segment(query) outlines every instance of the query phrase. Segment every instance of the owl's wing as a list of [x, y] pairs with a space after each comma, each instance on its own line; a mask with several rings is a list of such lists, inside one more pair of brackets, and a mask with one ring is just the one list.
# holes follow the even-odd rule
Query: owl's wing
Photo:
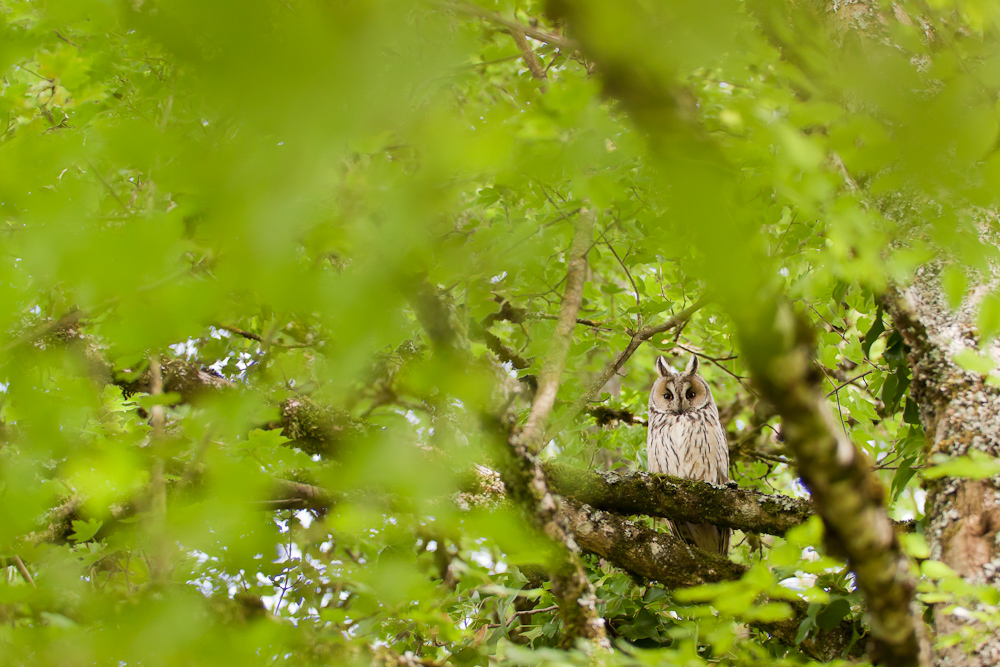
[[697, 524], [681, 521], [668, 521], [668, 526], [673, 534], [688, 543], [710, 552], [728, 555], [731, 529], [707, 524]]
[[717, 476], [716, 480], [707, 480], [723, 486], [729, 482], [729, 450], [725, 430], [717, 419], [710, 431], [709, 437], [713, 440], [709, 451], [715, 453], [718, 459]]
[[[723, 485], [729, 483], [729, 452], [727, 440], [724, 428], [722, 427], [721, 422], [717, 420], [714, 425], [713, 431], [717, 446], [718, 457], [719, 459], [717, 484]], [[711, 546], [716, 547], [717, 551], [723, 555], [728, 556], [731, 531], [729, 528], [716, 527], [717, 535], [715, 544]]]

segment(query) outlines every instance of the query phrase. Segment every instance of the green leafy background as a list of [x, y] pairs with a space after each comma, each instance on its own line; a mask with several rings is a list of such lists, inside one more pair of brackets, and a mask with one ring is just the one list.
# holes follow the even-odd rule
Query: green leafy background
[[[877, 463], [893, 519], [922, 519], [921, 466], [929, 476], [993, 475], [995, 460], [927, 461], [903, 343], [876, 297], [889, 280], [904, 280], [936, 254], [949, 260], [941, 279], [954, 306], [997, 254], [977, 236], [1000, 189], [997, 155], [998, 15], [983, 2], [895, 3], [906, 17], [860, 32], [811, 5], [764, 1], [578, 3], [600, 18], [598, 40], [611, 57], [639, 63], [651, 86], [673, 94], [667, 146], [652, 146], [609, 95], [615, 87], [574, 50], [531, 39], [547, 79], [533, 79], [507, 29], [457, 5], [433, 2], [3, 0], [0, 4], [0, 235], [1, 416], [0, 479], [0, 651], [4, 663], [42, 665], [367, 664], [385, 652], [459, 665], [586, 664], [584, 652], [555, 650], [561, 626], [538, 562], [546, 547], [507, 502], [464, 509], [454, 499], [475, 463], [490, 465], [498, 442], [485, 417], [509, 405], [521, 418], [552, 337], [576, 218], [585, 206], [598, 212], [582, 308], [559, 393], [547, 457], [589, 469], [645, 469], [645, 427], [574, 416], [569, 407], [637, 331], [708, 297], [687, 325], [644, 344], [600, 399], [642, 418], [656, 354], [678, 365], [699, 353], [733, 446], [732, 479], [766, 493], [805, 495], [782, 446], [780, 422], [751, 388], [728, 313], [760, 310], [762, 293], [782, 291], [813, 325], [831, 408], [855, 445]], [[802, 664], [803, 655], [742, 624], [789, 614], [780, 600], [793, 590], [811, 604], [799, 638], [851, 618], [864, 633], [865, 611], [843, 562], [822, 552], [822, 526], [813, 520], [781, 538], [734, 535], [732, 558], [752, 566], [742, 581], [670, 592], [590, 556], [584, 560], [617, 651], [598, 659], [609, 664]], [[155, 359], [191, 361], [233, 382], [233, 388], [196, 397], [121, 391]], [[291, 400], [347, 423], [331, 448], [274, 428]], [[275, 478], [310, 482], [338, 494], [328, 513], [267, 507]], [[927, 560], [920, 589], [925, 601], [996, 600], [996, 590], [970, 587], [942, 565]], [[539, 1], [499, 1], [480, 8], [555, 33]], [[71, 498], [80, 502], [68, 541], [37, 539], [55, 509]], [[987, 341], [1000, 332], [1000, 294], [989, 294], [980, 309], [979, 334]], [[169, 492], [165, 514], [154, 512], [148, 490], [160, 473]], [[955, 361], [987, 374], [993, 362], [972, 352]], [[929, 557], [919, 526], [906, 545], [916, 559]], [[440, 307], [434, 322], [420, 310], [429, 293]], [[505, 301], [520, 310], [518, 321], [496, 317]], [[164, 433], [154, 432], [149, 415], [165, 410]], [[926, 40], [918, 16], [944, 38]], [[496, 342], [517, 358], [502, 363]]]

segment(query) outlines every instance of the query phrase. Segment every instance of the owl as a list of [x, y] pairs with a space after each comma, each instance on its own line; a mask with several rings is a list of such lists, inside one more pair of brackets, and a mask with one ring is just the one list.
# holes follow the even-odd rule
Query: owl
[[[664, 357], [657, 357], [656, 366], [659, 376], [654, 382], [650, 393], [647, 441], [648, 467], [651, 471], [723, 485], [729, 482], [729, 452], [725, 434], [708, 383], [697, 374], [700, 360], [693, 354], [684, 371], [679, 373], [669, 366]], [[669, 521], [672, 532], [689, 543], [706, 550], [727, 555], [731, 530], [711, 525]]]

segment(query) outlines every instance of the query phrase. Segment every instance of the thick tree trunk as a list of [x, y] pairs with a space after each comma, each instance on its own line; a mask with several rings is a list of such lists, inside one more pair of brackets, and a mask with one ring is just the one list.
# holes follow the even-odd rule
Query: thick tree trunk
[[[927, 461], [936, 455], [955, 457], [978, 451], [994, 457], [1000, 455], [1000, 389], [986, 383], [983, 374], [962, 369], [953, 361], [954, 355], [966, 350], [975, 352], [981, 343], [976, 325], [978, 310], [984, 296], [997, 288], [997, 277], [974, 288], [957, 310], [949, 308], [938, 281], [940, 264], [923, 268], [909, 287], [893, 289], [886, 299], [889, 311], [910, 349], [909, 357], [912, 373], [912, 395], [917, 401], [928, 440]], [[947, 477], [926, 481], [926, 534], [931, 558], [946, 563], [970, 584], [1000, 586], [1000, 550], [995, 542], [1000, 525], [1000, 480], [996, 477], [980, 480]], [[978, 645], [970, 655], [961, 644], [935, 651], [935, 664], [983, 667], [1000, 664], [1000, 635], [992, 634]], [[934, 611], [935, 632], [940, 639], [969, 625], [971, 609], [960, 608], [948, 613], [948, 603], [938, 603]], [[1000, 347], [995, 340], [984, 346], [984, 355], [1000, 362]]]

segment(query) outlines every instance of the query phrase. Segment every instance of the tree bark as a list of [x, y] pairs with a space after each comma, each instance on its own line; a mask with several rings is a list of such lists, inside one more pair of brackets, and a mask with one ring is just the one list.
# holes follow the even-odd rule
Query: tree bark
[[815, 512], [811, 501], [782, 495], [767, 495], [753, 490], [717, 486], [705, 482], [634, 471], [599, 472], [589, 471], [549, 462], [544, 465], [553, 489], [560, 494], [596, 508], [626, 515], [647, 515], [697, 523], [707, 523], [752, 532], [783, 536], [787, 530], [807, 520]]
[[505, 461], [500, 473], [511, 496], [524, 512], [528, 521], [551, 539], [556, 549], [555, 555], [546, 563], [564, 627], [560, 643], [565, 649], [574, 646], [579, 638], [586, 640], [599, 649], [610, 648], [603, 621], [597, 612], [594, 590], [581, 561], [571, 531], [559, 509], [562, 499], [552, 492], [537, 453], [546, 441], [545, 433], [572, 341], [572, 336], [581, 302], [587, 267], [586, 256], [592, 240], [595, 217], [593, 210], [582, 210], [578, 220], [567, 263], [566, 284], [555, 332], [539, 376], [539, 384], [524, 428], [510, 433], [506, 439], [508, 447], [501, 450]]
[[[919, 406], [923, 428], [928, 435], [927, 460], [939, 454], [949, 458], [968, 454], [974, 450], [995, 457], [1000, 456], [1000, 388], [986, 383], [983, 373], [962, 369], [952, 360], [955, 354], [965, 351], [978, 353], [978, 345], [983, 345], [985, 357], [1000, 362], [1000, 343], [981, 340], [976, 322], [982, 298], [998, 288], [996, 276], [973, 288], [957, 310], [949, 308], [939, 283], [940, 263], [923, 267], [909, 286], [893, 286], [884, 298], [885, 306], [909, 348], [908, 357], [911, 370], [911, 394]], [[932, 559], [944, 562], [970, 584], [1000, 587], [1000, 551], [996, 539], [1000, 526], [1000, 481], [996, 476], [980, 480], [945, 477], [926, 481], [926, 536]], [[968, 654], [962, 643], [935, 650], [934, 664], [985, 667], [1000, 664], [1000, 635], [990, 634]], [[939, 638], [959, 631], [970, 622], [966, 616], [948, 612], [948, 603], [934, 604], [935, 632]], [[980, 602], [970, 612], [984, 610]], [[988, 240], [997, 243], [996, 233]]]
[[[566, 502], [562, 509], [581, 547], [634, 574], [654, 580], [671, 589], [739, 579], [748, 569], [718, 554], [692, 548], [671, 534], [653, 531], [623, 517], [574, 502]], [[852, 644], [855, 630], [847, 620], [834, 629], [812, 633], [801, 642], [796, 641], [799, 626], [806, 613], [806, 603], [800, 600], [785, 601], [792, 607], [792, 617], [782, 621], [748, 621], [749, 625], [767, 633], [788, 646], [795, 646], [816, 660], [827, 661], [848, 655], [852, 657], [860, 657], [862, 646]]]
[[924, 664], [929, 655], [922, 621], [914, 600], [916, 583], [883, 503], [884, 493], [868, 459], [858, 450], [828, 412], [821, 377], [812, 360], [813, 347], [808, 326], [791, 313], [779, 314], [788, 305], [778, 304], [778, 314], [758, 320], [761, 327], [745, 322], [741, 325], [745, 356], [755, 383], [781, 416], [787, 446], [795, 453], [796, 468], [809, 489], [826, 528], [825, 541], [831, 551], [846, 556], [868, 605], [873, 640], [871, 658], [875, 664], [906, 666]]

